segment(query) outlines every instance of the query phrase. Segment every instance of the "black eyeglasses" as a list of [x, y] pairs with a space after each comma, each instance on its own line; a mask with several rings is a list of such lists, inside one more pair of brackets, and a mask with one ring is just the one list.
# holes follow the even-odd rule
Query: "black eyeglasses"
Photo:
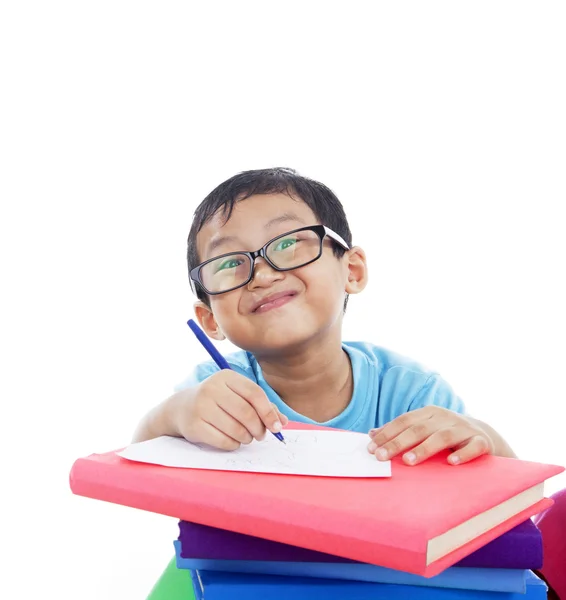
[[228, 292], [248, 284], [253, 277], [256, 258], [261, 257], [274, 269], [278, 271], [286, 271], [298, 268], [314, 262], [322, 255], [323, 241], [327, 237], [333, 240], [345, 249], [349, 250], [349, 245], [336, 233], [324, 225], [315, 225], [294, 230], [273, 238], [257, 251], [249, 252], [243, 251], [224, 254], [206, 261], [191, 270], [189, 274], [189, 280], [193, 293], [197, 295], [196, 284], [208, 295], [216, 295]]

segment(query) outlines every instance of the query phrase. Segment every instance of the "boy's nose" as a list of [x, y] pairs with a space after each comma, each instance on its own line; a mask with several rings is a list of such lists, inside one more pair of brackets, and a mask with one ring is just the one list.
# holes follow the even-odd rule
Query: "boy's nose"
[[274, 282], [284, 279], [285, 275], [283, 272], [273, 269], [263, 258], [259, 257], [255, 261], [253, 275], [248, 285], [248, 289], [252, 290], [258, 287], [265, 287], [270, 285]]

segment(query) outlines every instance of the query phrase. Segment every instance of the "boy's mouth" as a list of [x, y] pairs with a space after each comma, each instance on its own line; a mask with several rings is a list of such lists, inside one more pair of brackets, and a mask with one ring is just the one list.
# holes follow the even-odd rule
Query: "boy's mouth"
[[251, 309], [251, 313], [257, 314], [266, 312], [272, 309], [276, 308], [285, 304], [294, 298], [297, 294], [295, 291], [290, 290], [282, 292], [276, 293], [269, 295], [253, 304]]

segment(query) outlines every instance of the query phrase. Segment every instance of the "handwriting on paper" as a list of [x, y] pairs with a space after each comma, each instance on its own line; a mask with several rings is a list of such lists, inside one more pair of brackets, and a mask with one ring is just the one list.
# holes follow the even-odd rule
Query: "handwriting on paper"
[[335, 477], [389, 477], [391, 473], [390, 461], [382, 462], [378, 461], [367, 450], [368, 436], [361, 433], [329, 430], [286, 430], [284, 432], [286, 445], [268, 433], [264, 440], [241, 446], [236, 450], [227, 452], [201, 444], [194, 444], [180, 438], [164, 436], [132, 445], [118, 453], [121, 457], [134, 461], [161, 465], [171, 467], [287, 474]]

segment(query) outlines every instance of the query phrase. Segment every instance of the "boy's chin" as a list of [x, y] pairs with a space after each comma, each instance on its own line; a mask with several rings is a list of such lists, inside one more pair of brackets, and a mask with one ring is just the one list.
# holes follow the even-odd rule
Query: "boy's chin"
[[279, 322], [270, 323], [267, 327], [259, 329], [256, 333], [253, 340], [249, 340], [249, 345], [254, 347], [248, 350], [254, 354], [283, 354], [298, 349], [308, 343], [315, 338], [319, 330], [314, 323], [310, 328], [305, 323], [301, 324], [294, 320], [283, 319]]

